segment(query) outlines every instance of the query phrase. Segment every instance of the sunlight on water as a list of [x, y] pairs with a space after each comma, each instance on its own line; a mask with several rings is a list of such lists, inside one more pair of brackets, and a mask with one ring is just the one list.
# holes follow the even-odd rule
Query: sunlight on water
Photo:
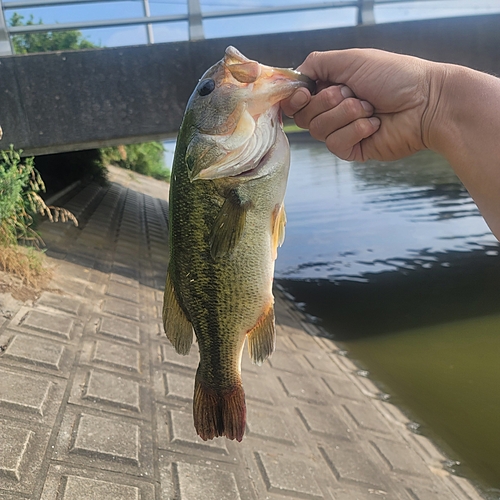
[[433, 153], [426, 152], [398, 162], [357, 164], [338, 160], [321, 144], [297, 136], [291, 139], [292, 165], [286, 200], [288, 220], [285, 244], [280, 250], [276, 266], [277, 281], [296, 298], [308, 314], [319, 318], [320, 325], [344, 347], [358, 364], [421, 426], [422, 432], [433, 438], [451, 458], [462, 463], [453, 468], [474, 480], [493, 498], [499, 498], [500, 478], [500, 267], [499, 246], [469, 196], [445, 161]]
[[322, 144], [307, 141], [297, 142], [292, 140], [292, 165], [285, 203], [288, 217], [286, 243], [280, 251], [276, 267], [276, 277], [300, 279], [327, 278], [331, 280], [362, 278], [363, 273], [390, 270], [401, 267], [401, 259], [415, 260], [423, 265], [427, 262], [434, 262], [433, 253], [451, 250], [466, 251], [492, 244], [496, 241], [471, 200], [445, 161], [432, 153], [424, 153], [396, 163], [360, 164], [344, 162], [331, 155]]

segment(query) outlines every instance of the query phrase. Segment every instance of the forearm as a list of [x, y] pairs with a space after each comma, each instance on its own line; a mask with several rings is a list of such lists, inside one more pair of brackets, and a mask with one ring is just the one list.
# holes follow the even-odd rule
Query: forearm
[[423, 120], [423, 140], [426, 145], [444, 156], [449, 162], [475, 201], [483, 216], [495, 235], [500, 239], [500, 79], [464, 67], [449, 65], [441, 65], [441, 69], [436, 72], [435, 79], [431, 81], [429, 109]]

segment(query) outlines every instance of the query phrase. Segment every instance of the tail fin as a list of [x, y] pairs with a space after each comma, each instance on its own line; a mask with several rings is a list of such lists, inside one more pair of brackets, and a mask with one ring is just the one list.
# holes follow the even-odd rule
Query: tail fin
[[241, 442], [244, 434], [246, 422], [246, 410], [244, 390], [241, 383], [230, 388], [219, 391], [209, 387], [201, 381], [197, 372], [195, 384], [193, 407], [194, 425], [199, 436], [204, 440], [213, 439], [214, 437], [225, 436], [229, 439]]

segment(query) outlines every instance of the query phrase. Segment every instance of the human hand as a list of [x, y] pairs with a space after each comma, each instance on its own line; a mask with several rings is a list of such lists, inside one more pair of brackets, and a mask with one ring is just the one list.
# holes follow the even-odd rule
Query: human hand
[[371, 49], [351, 49], [347, 50], [311, 53], [297, 69], [317, 82], [319, 92], [313, 96], [305, 89], [299, 89], [289, 98], [281, 103], [285, 115], [292, 116], [299, 127], [308, 129], [315, 139], [325, 142], [328, 149], [342, 159], [364, 161], [369, 159], [386, 160], [396, 160], [428, 147], [426, 143], [433, 116], [434, 100], [431, 94], [432, 80], [439, 79], [439, 65], [417, 58]]

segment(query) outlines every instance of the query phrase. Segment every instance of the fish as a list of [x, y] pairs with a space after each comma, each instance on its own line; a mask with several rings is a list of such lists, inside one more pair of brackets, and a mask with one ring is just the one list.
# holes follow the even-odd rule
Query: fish
[[224, 436], [228, 439], [242, 441], [246, 424], [246, 405], [241, 376], [241, 360], [245, 339], [252, 362], [259, 365], [274, 352], [276, 339], [272, 285], [277, 248], [283, 243], [286, 217], [283, 203], [290, 163], [289, 144], [283, 131], [279, 103], [300, 87], [314, 88], [314, 82], [295, 70], [270, 67], [248, 58], [229, 45], [222, 59], [207, 70], [202, 76], [188, 101], [178, 136], [171, 174], [169, 201], [169, 258], [163, 304], [163, 322], [166, 335], [178, 353], [184, 355], [189, 353], [195, 335], [198, 343], [200, 359], [194, 382], [193, 410], [194, 428], [203, 440]]

